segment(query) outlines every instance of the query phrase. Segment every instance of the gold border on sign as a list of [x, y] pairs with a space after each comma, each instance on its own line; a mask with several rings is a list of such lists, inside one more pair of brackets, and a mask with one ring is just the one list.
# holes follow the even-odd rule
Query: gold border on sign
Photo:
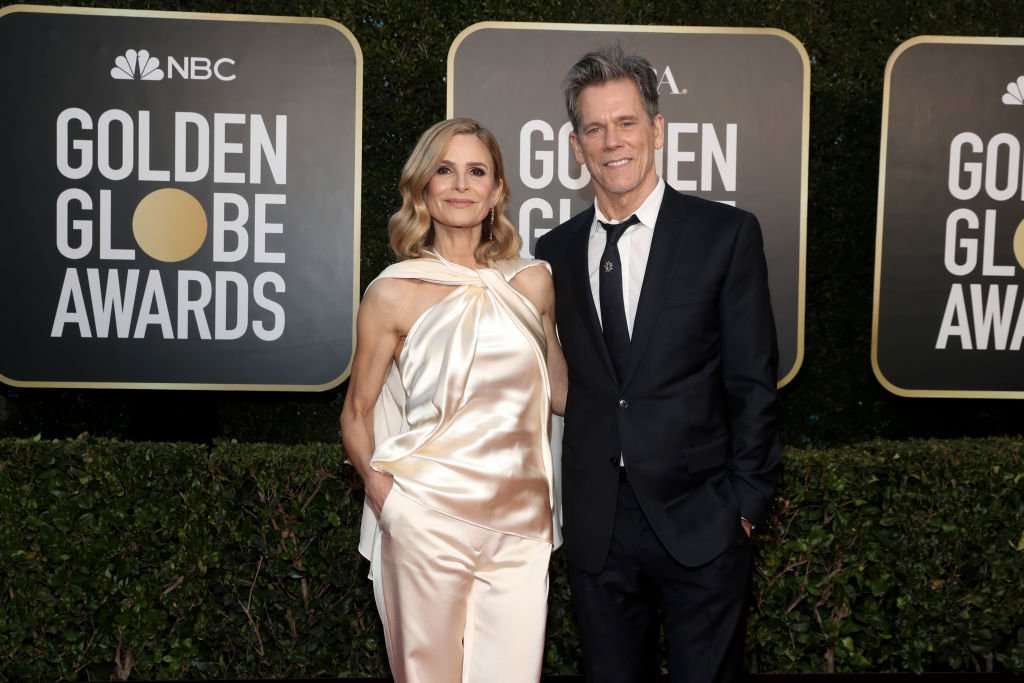
[[342, 373], [325, 383], [313, 385], [291, 384], [236, 384], [157, 382], [118, 382], [17, 380], [0, 373], [0, 382], [18, 388], [127, 389], [214, 390], [230, 391], [321, 392], [335, 388], [350, 376], [355, 345], [355, 325], [359, 296], [361, 255], [361, 173], [363, 86], [363, 56], [360, 45], [352, 32], [342, 24], [334, 20], [317, 17], [297, 17], [262, 15], [97, 8], [80, 8], [23, 4], [16, 4], [0, 8], [0, 17], [15, 13], [59, 14], [210, 21], [320, 25], [333, 29], [343, 36], [352, 48], [355, 60], [354, 138], [353, 259], [351, 346], [353, 350]]
[[691, 26], [643, 26], [639, 25], [485, 21], [473, 24], [459, 33], [454, 40], [449, 50], [447, 62], [447, 78], [446, 117], [451, 118], [454, 114], [454, 94], [455, 58], [458, 48], [467, 37], [478, 30], [491, 29], [595, 32], [740, 35], [774, 36], [784, 40], [794, 47], [803, 65], [802, 76], [801, 170], [800, 191], [800, 223], [799, 230], [796, 353], [793, 364], [778, 382], [777, 387], [782, 388], [795, 378], [804, 360], [806, 276], [807, 209], [809, 152], [810, 64], [806, 49], [794, 35], [781, 29], [769, 28], [715, 27]]
[[1016, 45], [1024, 47], [1024, 38], [977, 37], [957, 36], [921, 35], [904, 41], [892, 53], [887, 62], [884, 76], [881, 139], [880, 143], [878, 193], [876, 212], [876, 238], [871, 339], [871, 367], [877, 380], [888, 392], [905, 397], [1016, 399], [1024, 399], [1024, 391], [1006, 390], [909, 389], [896, 385], [885, 376], [878, 361], [878, 349], [880, 306], [880, 291], [882, 267], [885, 189], [889, 115], [891, 94], [891, 77], [897, 60], [912, 47], [924, 44]]

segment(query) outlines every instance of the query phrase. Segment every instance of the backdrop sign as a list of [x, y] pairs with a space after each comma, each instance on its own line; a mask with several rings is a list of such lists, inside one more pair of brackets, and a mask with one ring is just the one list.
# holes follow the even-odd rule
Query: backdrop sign
[[320, 390], [336, 386], [347, 374], [353, 347], [352, 327], [358, 282], [361, 54], [353, 35], [336, 22], [314, 19], [11, 6], [0, 11], [0, 89], [7, 99], [0, 113], [1, 183], [5, 197], [0, 238], [3, 333], [0, 337], [0, 381], [19, 386]]
[[1024, 139], [1024, 40], [924, 36], [905, 42], [891, 55], [886, 71], [880, 165], [873, 324], [872, 358], [875, 375], [889, 391], [908, 396], [1004, 397], [1024, 398], [1024, 181], [1021, 146]]
[[644, 55], [653, 65], [659, 82], [660, 107], [666, 121], [666, 145], [656, 158], [657, 169], [669, 185], [680, 191], [738, 206], [757, 214], [762, 224], [780, 348], [780, 385], [795, 377], [803, 358], [804, 276], [809, 105], [809, 62], [803, 46], [790, 34], [774, 29], [749, 29], [512, 23], [486, 22], [471, 26], [458, 36], [449, 51], [448, 114], [476, 117], [495, 132], [503, 150], [512, 199], [508, 214], [520, 230], [530, 252], [539, 236], [592, 204], [588, 172], [575, 162], [569, 140], [570, 127], [562, 98], [562, 81], [571, 65], [590, 50], [619, 43], [627, 52]]

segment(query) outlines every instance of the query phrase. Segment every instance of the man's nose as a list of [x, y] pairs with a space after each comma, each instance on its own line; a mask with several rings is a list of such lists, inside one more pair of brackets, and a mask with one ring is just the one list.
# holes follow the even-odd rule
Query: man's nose
[[619, 134], [615, 129], [613, 125], [606, 129], [604, 141], [606, 148], [611, 149], [618, 148], [621, 144], [621, 138]]

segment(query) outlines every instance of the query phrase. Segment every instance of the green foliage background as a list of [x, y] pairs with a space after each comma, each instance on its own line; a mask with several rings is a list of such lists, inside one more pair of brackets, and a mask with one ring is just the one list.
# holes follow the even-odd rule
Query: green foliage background
[[[213, 446], [84, 439], [58, 441], [3, 439], [0, 447], [0, 679], [109, 678], [305, 678], [317, 676], [383, 676], [386, 672], [383, 643], [363, 560], [354, 553], [362, 498], [338, 447], [219, 443]], [[748, 631], [748, 660], [756, 672], [1024, 670], [1024, 450], [1020, 440], [980, 439], [951, 441], [874, 442], [832, 450], [789, 450], [774, 519], [759, 539], [755, 595]], [[569, 613], [563, 553], [554, 554], [545, 671], [577, 673], [578, 643]]]
[[[782, 391], [787, 468], [773, 524], [763, 534], [747, 654], [755, 671], [1024, 670], [1024, 448], [1020, 439], [960, 438], [1021, 433], [1021, 405], [1012, 401], [903, 399], [884, 392], [870, 372], [870, 326], [882, 81], [886, 58], [902, 41], [919, 34], [1011, 36], [1024, 24], [1024, 4], [996, 0], [729, 0], [568, 2], [564, 0], [478, 1], [174, 1], [89, 3], [70, 0], [65, 5], [326, 17], [340, 21], [356, 35], [364, 55], [362, 273], [364, 285], [390, 261], [383, 228], [396, 203], [399, 170], [420, 131], [444, 116], [446, 57], [450, 43], [467, 25], [486, 20], [774, 27], [794, 33], [811, 55], [812, 81], [805, 358], [800, 375]], [[78, 678], [287, 677], [381, 675], [385, 670], [382, 642], [362, 561], [353, 553], [361, 493], [336, 444], [343, 386], [322, 395], [0, 389], [0, 436], [62, 438], [89, 432], [101, 438], [58, 440], [0, 439], [0, 679]], [[569, 616], [562, 556], [555, 554], [546, 670], [554, 674], [575, 672], [578, 647]], [[946, 437], [954, 440], [873, 441], [878, 438]]]
[[[805, 359], [798, 377], [784, 389], [784, 438], [788, 444], [822, 446], [852, 443], [874, 437], [940, 436], [945, 437], [1020, 433], [1020, 409], [1013, 401], [904, 399], [890, 395], [875, 381], [870, 369], [870, 328], [882, 84], [886, 59], [902, 41], [920, 34], [1011, 36], [1024, 24], [1024, 4], [999, 0], [755, 0], [611, 1], [541, 0], [457, 2], [450, 0], [271, 1], [179, 0], [92, 3], [69, 1], [60, 4], [112, 6], [126, 8], [327, 17], [344, 23], [357, 37], [365, 57], [361, 271], [364, 285], [389, 262], [384, 229], [388, 215], [397, 208], [397, 179], [403, 162], [421, 130], [445, 115], [446, 54], [454, 37], [467, 26], [483, 20], [772, 27], [788, 30], [804, 44], [811, 58], [811, 127]], [[84, 431], [130, 439], [209, 441], [214, 438], [290, 443], [335, 442], [343, 387], [317, 395], [182, 392], [6, 390], [0, 397], [0, 436], [73, 436]]]

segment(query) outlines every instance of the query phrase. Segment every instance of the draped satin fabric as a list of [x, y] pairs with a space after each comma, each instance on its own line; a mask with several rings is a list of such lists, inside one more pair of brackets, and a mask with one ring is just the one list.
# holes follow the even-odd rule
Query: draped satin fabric
[[[378, 278], [409, 278], [452, 287], [451, 292], [420, 315], [408, 332], [397, 362], [390, 368], [374, 412], [375, 449], [370, 465], [379, 471], [390, 473], [402, 494], [432, 510], [493, 531], [557, 544], [558, 525], [551, 523], [556, 504], [551, 450], [549, 445], [550, 389], [546, 364], [546, 340], [540, 316], [531, 302], [509, 284], [516, 274], [529, 267], [547, 266], [546, 262], [520, 259], [498, 262], [488, 268], [470, 269], [434, 255], [403, 261], [387, 268]], [[380, 527], [371, 508], [364, 506], [359, 552], [378, 564]]]

